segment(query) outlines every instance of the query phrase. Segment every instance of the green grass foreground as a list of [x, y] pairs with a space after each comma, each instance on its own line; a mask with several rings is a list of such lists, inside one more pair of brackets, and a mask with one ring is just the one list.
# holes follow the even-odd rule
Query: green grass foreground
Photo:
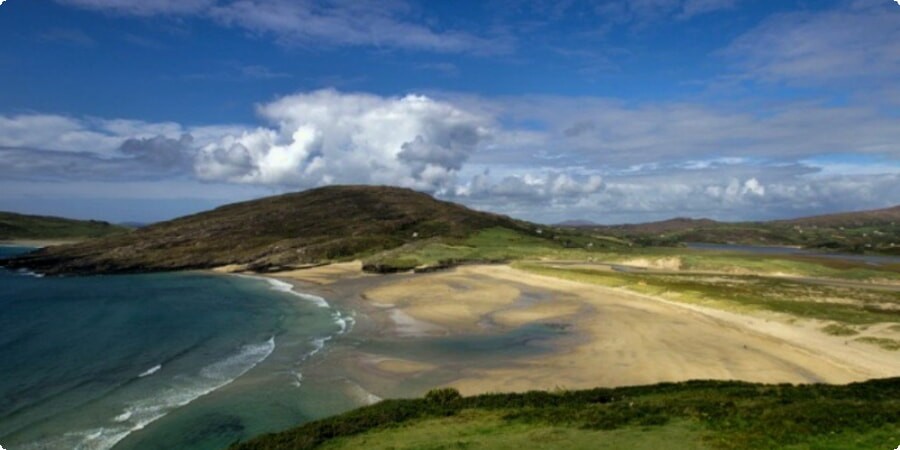
[[722, 449], [891, 449], [900, 443], [900, 377], [843, 385], [768, 385], [728, 381], [695, 381], [620, 388], [513, 394], [489, 394], [463, 398], [453, 389], [434, 390], [421, 399], [388, 400], [327, 419], [305, 424], [289, 431], [261, 436], [232, 446], [232, 450], [319, 449], [508, 449], [699, 448]]

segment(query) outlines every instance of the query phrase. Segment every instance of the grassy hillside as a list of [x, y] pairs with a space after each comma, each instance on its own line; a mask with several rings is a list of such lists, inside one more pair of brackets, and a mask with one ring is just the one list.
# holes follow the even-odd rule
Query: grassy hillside
[[624, 248], [629, 244], [620, 240], [605, 238], [593, 238], [582, 233], [537, 226], [532, 226], [527, 232], [501, 227], [497, 227], [481, 230], [465, 238], [422, 240], [367, 257], [364, 264], [369, 271], [388, 272], [414, 269], [420, 271], [424, 271], [452, 266], [469, 262], [506, 262], [530, 258], [583, 259], [597, 251]]
[[265, 435], [231, 447], [235, 450], [372, 449], [514, 449], [527, 448], [550, 449], [658, 448], [761, 449], [777, 448], [868, 449], [893, 448], [900, 440], [900, 377], [841, 386], [823, 385], [769, 385], [722, 381], [697, 381], [624, 388], [514, 394], [492, 394], [463, 398], [451, 389], [433, 390], [423, 399], [389, 400], [335, 417], [302, 425], [286, 432]]
[[765, 222], [747, 222], [729, 223], [703, 219], [678, 218], [665, 221], [640, 224], [578, 227], [583, 230], [623, 238], [644, 246], [675, 245], [687, 242], [728, 243], [751, 245], [793, 245], [813, 248], [861, 253], [868, 252], [900, 254], [900, 205], [892, 208]]
[[475, 211], [454, 203], [439, 201], [426, 194], [399, 188], [363, 186], [332, 186], [224, 206], [214, 210], [145, 227], [128, 234], [72, 245], [49, 248], [6, 263], [10, 267], [25, 267], [49, 273], [116, 273], [208, 268], [226, 265], [237, 265], [256, 270], [271, 270], [342, 259], [372, 256], [381, 251], [421, 242], [462, 241], [483, 230], [496, 229], [544, 240], [533, 225], [503, 216]]
[[126, 232], [130, 229], [101, 221], [87, 221], [45, 216], [27, 215], [8, 212], [0, 212], [0, 241], [21, 240], [73, 240], [107, 236]]
[[[502, 262], [535, 258], [593, 259], [597, 252], [655, 246], [676, 246], [686, 242], [798, 245], [856, 252], [900, 252], [900, 219], [900, 208], [779, 222], [732, 224], [703, 220], [679, 219], [650, 224], [607, 227], [548, 227], [471, 209], [449, 202], [439, 201], [426, 194], [400, 188], [364, 186], [333, 186], [224, 206], [217, 209], [141, 228], [136, 231], [72, 245], [56, 246], [3, 263], [11, 267], [23, 267], [47, 273], [119, 273], [211, 268], [228, 265], [247, 270], [271, 271], [355, 258], [363, 259], [366, 271], [385, 273], [408, 270], [429, 270], [471, 262]], [[49, 226], [40, 235], [50, 238]]]

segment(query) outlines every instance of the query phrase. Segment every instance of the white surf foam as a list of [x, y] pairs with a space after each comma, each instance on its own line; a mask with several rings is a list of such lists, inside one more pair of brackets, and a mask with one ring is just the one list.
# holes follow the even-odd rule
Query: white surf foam
[[29, 270], [27, 269], [17, 269], [16, 273], [22, 276], [28, 276], [38, 278], [43, 278], [44, 274], [37, 273]]
[[149, 376], [154, 374], [160, 370], [161, 370], [162, 366], [163, 365], [159, 364], [150, 368], [138, 375], [139, 378], [141, 378]]
[[[313, 349], [301, 356], [297, 364], [300, 365], [307, 360], [322, 350], [327, 342], [336, 336], [345, 334], [351, 331], [355, 323], [355, 318], [351, 315], [346, 315], [335, 309], [332, 313], [332, 318], [338, 327], [338, 331], [333, 335], [314, 339], [312, 343]], [[277, 279], [241, 274], [236, 274], [243, 277], [264, 280], [269, 283], [270, 288], [273, 290], [290, 294], [311, 302], [322, 308], [331, 308], [331, 305], [322, 297], [294, 290], [294, 286], [289, 283]], [[299, 388], [302, 384], [303, 375], [299, 369], [293, 372], [294, 378], [291, 383], [294, 386]]]
[[310, 294], [295, 291], [291, 284], [283, 281], [271, 278], [254, 276], [242, 274], [236, 274], [239, 276], [246, 278], [250, 278], [259, 280], [263, 280], [269, 283], [271, 289], [273, 290], [290, 294], [311, 302], [322, 308], [330, 308], [329, 303], [322, 297]]
[[229, 384], [250, 370], [268, 357], [275, 349], [274, 336], [264, 343], [244, 346], [235, 354], [201, 369], [198, 374], [174, 378], [172, 386], [145, 399], [129, 404], [105, 426], [93, 429], [69, 433], [54, 439], [34, 443], [24, 448], [36, 449], [109, 450], [134, 431], [140, 430], [175, 409], [186, 405], [197, 399]]
[[[331, 339], [331, 335], [327, 337], [317, 338], [312, 341], [313, 349], [310, 351], [302, 355], [297, 363], [298, 366], [321, 351], [325, 347], [325, 343]], [[294, 370], [292, 373], [294, 377], [292, 384], [293, 386], [298, 388], [302, 386], [303, 375], [300, 370]]]
[[332, 316], [335, 322], [339, 327], [338, 335], [344, 334], [352, 330], [352, 328], [355, 324], [355, 318], [351, 315], [345, 315], [338, 311], [335, 311]]

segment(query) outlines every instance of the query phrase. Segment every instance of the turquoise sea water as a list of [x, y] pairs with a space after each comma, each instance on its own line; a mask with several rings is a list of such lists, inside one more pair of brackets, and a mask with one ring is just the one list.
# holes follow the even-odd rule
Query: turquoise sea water
[[[201, 273], [188, 273], [79, 277], [42, 277], [0, 269], [0, 444], [7, 449], [214, 449], [259, 433], [286, 428], [297, 423], [343, 411], [361, 403], [327, 380], [303, 380], [303, 367], [326, 343], [352, 327], [352, 319], [332, 309], [322, 298], [291, 293], [288, 286], [276, 281]], [[23, 248], [0, 247], [0, 256], [28, 250]]]

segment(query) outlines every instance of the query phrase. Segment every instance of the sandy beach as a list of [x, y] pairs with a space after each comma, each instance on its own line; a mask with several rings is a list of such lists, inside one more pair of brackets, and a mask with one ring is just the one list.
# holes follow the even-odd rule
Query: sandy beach
[[295, 284], [295, 289], [323, 296], [338, 308], [355, 313], [357, 326], [341, 341], [330, 344], [330, 352], [313, 369], [329, 376], [345, 377], [367, 391], [381, 398], [417, 395], [435, 386], [454, 386], [466, 394], [539, 389], [607, 387], [693, 379], [729, 379], [775, 383], [846, 382], [900, 375], [900, 359], [895, 352], [825, 334], [811, 324], [769, 314], [747, 315], [680, 303], [618, 289], [557, 279], [525, 272], [503, 265], [465, 266], [438, 273], [375, 276], [362, 273], [359, 263], [349, 263], [267, 275]]

